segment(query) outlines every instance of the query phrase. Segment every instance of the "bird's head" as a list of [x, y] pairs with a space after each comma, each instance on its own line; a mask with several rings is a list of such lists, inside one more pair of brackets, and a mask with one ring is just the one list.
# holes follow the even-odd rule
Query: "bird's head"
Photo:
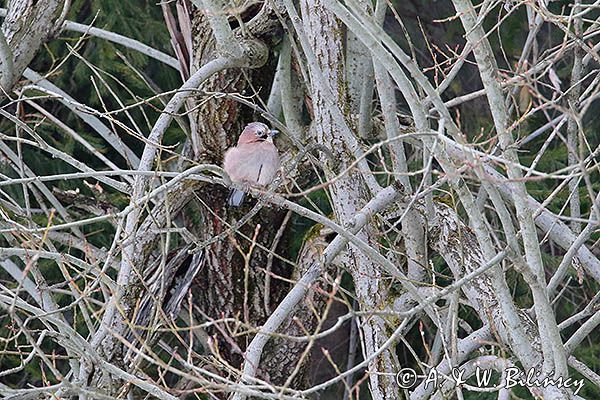
[[274, 136], [278, 135], [278, 131], [269, 129], [268, 126], [263, 123], [259, 122], [252, 122], [245, 127], [240, 136], [238, 140], [238, 144], [250, 143], [261, 142], [266, 140], [272, 142]]

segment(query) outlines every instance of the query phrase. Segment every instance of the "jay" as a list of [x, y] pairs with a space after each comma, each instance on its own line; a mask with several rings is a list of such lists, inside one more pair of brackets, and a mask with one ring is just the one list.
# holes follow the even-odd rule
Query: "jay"
[[[228, 149], [224, 156], [223, 168], [228, 174], [233, 182], [262, 186], [266, 186], [271, 183], [280, 167], [280, 160], [278, 151], [273, 142], [273, 138], [278, 132], [275, 130], [270, 130], [265, 124], [258, 122], [252, 122], [245, 127], [238, 139], [237, 146]], [[245, 192], [238, 189], [232, 189], [228, 201], [228, 206], [237, 207], [241, 205], [245, 196]]]

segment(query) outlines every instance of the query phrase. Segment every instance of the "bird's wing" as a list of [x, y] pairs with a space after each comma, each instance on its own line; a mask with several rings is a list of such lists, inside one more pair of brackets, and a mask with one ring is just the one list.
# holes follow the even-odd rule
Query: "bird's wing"
[[233, 181], [242, 182], [257, 183], [262, 162], [262, 156], [260, 147], [256, 144], [252, 143], [253, 144], [242, 144], [228, 150], [225, 155], [224, 162], [224, 168], [230, 176]]
[[272, 182], [280, 166], [280, 159], [276, 147], [271, 143], [267, 142], [263, 142], [260, 146], [261, 146], [260, 153], [260, 164], [259, 173], [257, 181], [258, 184], [265, 186]]

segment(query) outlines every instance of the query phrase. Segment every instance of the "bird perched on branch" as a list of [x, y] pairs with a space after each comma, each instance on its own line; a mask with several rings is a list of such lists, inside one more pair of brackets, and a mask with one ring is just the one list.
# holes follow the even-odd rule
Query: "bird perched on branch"
[[[243, 183], [251, 185], [266, 186], [272, 182], [280, 166], [280, 160], [278, 151], [273, 142], [273, 137], [277, 135], [278, 131], [269, 129], [265, 124], [258, 122], [252, 122], [245, 127], [238, 139], [237, 146], [231, 148], [225, 153], [223, 166], [233, 182]], [[237, 207], [241, 205], [245, 196], [245, 192], [238, 189], [232, 189], [228, 201], [228, 206]]]

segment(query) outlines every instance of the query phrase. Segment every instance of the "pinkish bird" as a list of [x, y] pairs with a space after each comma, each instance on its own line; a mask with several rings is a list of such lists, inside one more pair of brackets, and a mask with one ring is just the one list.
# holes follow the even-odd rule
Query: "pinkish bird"
[[[273, 143], [273, 138], [278, 132], [275, 130], [270, 130], [265, 124], [258, 122], [252, 122], [245, 127], [238, 139], [237, 146], [231, 148], [225, 153], [223, 166], [233, 182], [243, 183], [253, 185], [266, 186], [272, 182], [280, 166], [280, 159], [277, 149]], [[233, 188], [228, 200], [228, 205], [235, 207], [241, 206], [246, 192]]]

